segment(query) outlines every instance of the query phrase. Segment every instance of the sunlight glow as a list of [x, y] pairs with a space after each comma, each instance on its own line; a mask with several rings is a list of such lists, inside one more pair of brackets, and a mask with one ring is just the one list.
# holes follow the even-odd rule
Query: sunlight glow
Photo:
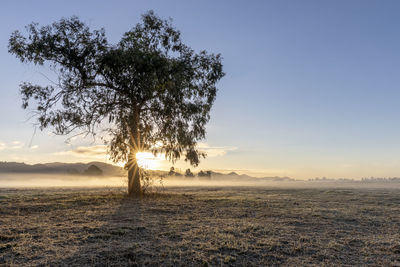
[[153, 170], [157, 170], [160, 166], [160, 162], [162, 159], [163, 158], [159, 155], [160, 156], [155, 156], [150, 152], [137, 152], [136, 155], [137, 161], [139, 166], [142, 168]]

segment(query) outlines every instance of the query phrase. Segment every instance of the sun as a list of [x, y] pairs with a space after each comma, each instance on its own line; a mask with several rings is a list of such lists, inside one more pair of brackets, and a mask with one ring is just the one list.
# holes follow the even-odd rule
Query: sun
[[160, 168], [160, 166], [161, 156], [154, 156], [152, 153], [148, 152], [138, 152], [137, 154], [136, 152], [136, 157], [138, 164], [141, 168], [153, 170], [156, 170]]

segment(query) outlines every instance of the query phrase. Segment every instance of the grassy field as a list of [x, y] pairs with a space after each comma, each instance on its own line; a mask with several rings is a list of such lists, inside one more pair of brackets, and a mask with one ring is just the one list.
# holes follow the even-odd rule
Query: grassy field
[[293, 189], [238, 187], [173, 187], [160, 194], [138, 200], [126, 198], [124, 188], [70, 189], [0, 189], [0, 265], [100, 265], [124, 266], [129, 265], [172, 265], [217, 266], [222, 265], [255, 266], [265, 265], [302, 266], [313, 265], [318, 266], [347, 265], [400, 266], [400, 190], [380, 189]]

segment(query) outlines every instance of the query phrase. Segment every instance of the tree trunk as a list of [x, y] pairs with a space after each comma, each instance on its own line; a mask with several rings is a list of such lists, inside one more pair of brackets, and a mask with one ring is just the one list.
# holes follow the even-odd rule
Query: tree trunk
[[140, 151], [141, 147], [141, 142], [140, 133], [138, 128], [139, 124], [139, 113], [136, 107], [134, 111], [131, 115], [131, 124], [130, 129], [131, 133], [130, 144], [130, 149], [127, 166], [128, 166], [128, 195], [134, 197], [139, 197], [142, 195], [141, 180], [141, 175], [139, 167], [137, 162], [136, 153]]
[[128, 195], [134, 197], [139, 197], [142, 195], [142, 191], [140, 178], [140, 174], [139, 167], [137, 163], [136, 156], [133, 154], [130, 158], [130, 159], [127, 165], [128, 165], [129, 170], [128, 171]]

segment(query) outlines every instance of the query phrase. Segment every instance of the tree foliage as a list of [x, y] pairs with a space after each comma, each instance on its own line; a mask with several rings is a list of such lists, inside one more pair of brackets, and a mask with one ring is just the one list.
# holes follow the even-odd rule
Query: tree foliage
[[108, 133], [109, 155], [115, 161], [127, 161], [130, 154], [140, 150], [150, 150], [154, 153], [165, 153], [167, 159], [173, 162], [182, 157], [196, 167], [199, 163], [200, 158], [206, 156], [196, 148], [197, 141], [205, 137], [205, 126], [210, 118], [209, 114], [217, 93], [216, 84], [224, 75], [220, 56], [202, 51], [198, 53], [182, 42], [180, 32], [173, 27], [170, 20], [163, 20], [150, 11], [142, 16], [143, 21], [124, 34], [119, 43], [111, 45], [106, 38], [104, 29], [91, 31], [88, 26], [76, 17], [61, 20], [50, 25], [41, 27], [34, 22], [26, 27], [27, 36], [16, 30], [9, 39], [9, 51], [22, 61], [51, 67], [58, 75], [58, 83], [45, 86], [24, 82], [20, 87], [24, 108], [34, 105], [41, 130], [51, 126], [56, 134], [69, 134], [79, 129], [94, 135], [102, 128]]

